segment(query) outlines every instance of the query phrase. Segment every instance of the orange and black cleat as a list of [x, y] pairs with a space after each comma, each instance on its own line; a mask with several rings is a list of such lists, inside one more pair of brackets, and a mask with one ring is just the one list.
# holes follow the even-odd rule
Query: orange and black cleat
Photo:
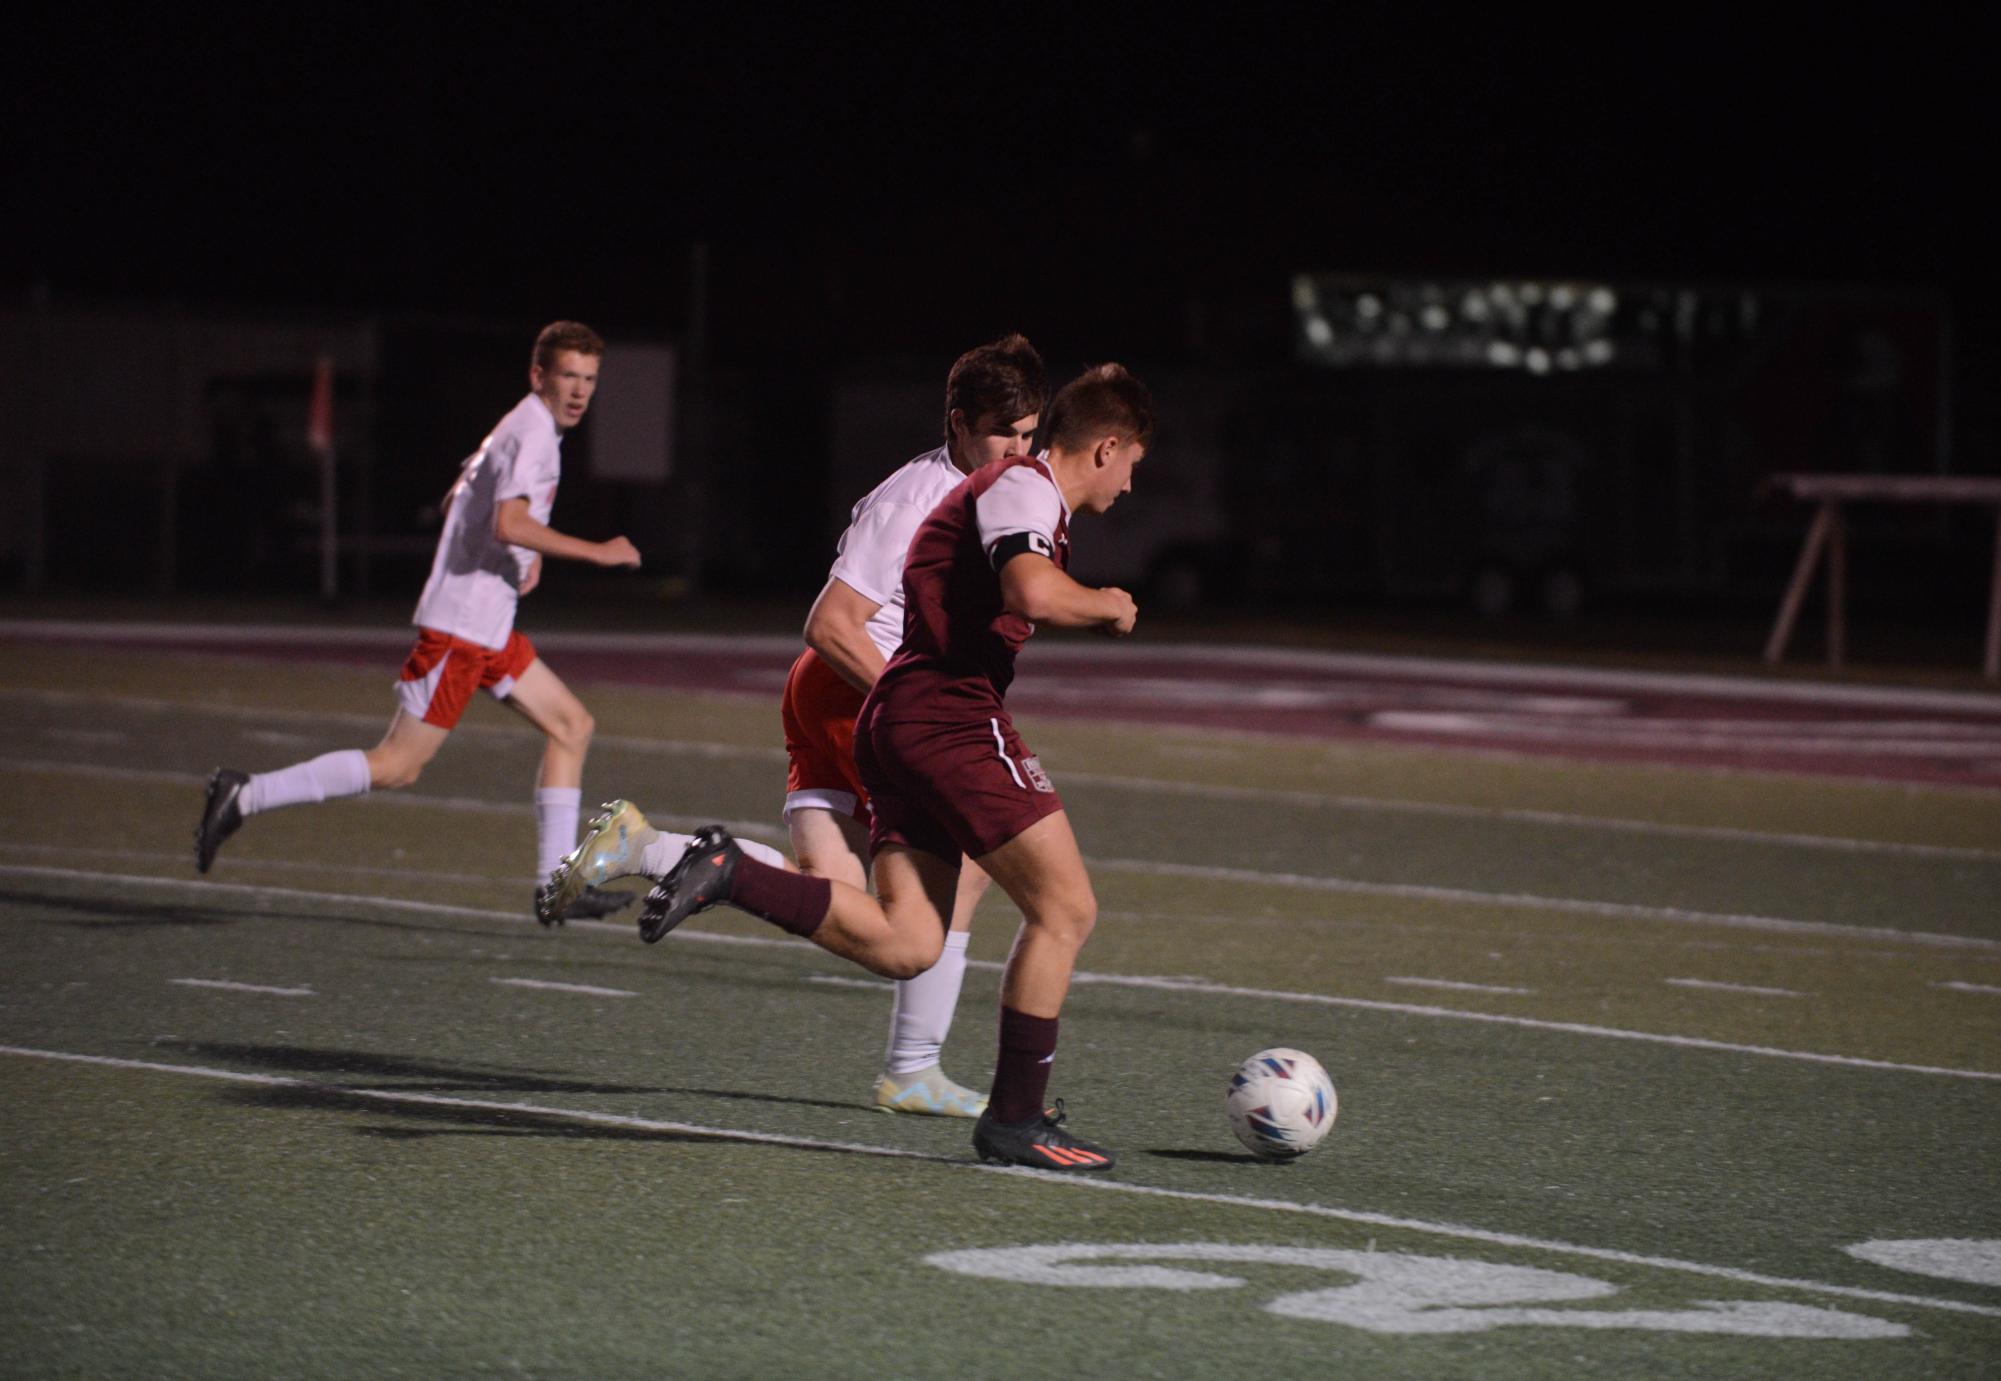
[[995, 1121], [991, 1107], [978, 1119], [973, 1132], [972, 1142], [981, 1160], [1056, 1171], [1089, 1172], [1108, 1170], [1116, 1164], [1112, 1152], [1062, 1129], [1066, 1111], [1060, 1098], [1053, 1109], [1026, 1123], [1006, 1124]]
[[647, 894], [639, 921], [639, 936], [648, 944], [656, 942], [691, 916], [730, 899], [736, 862], [742, 855], [734, 839], [724, 827], [716, 823], [699, 829], [684, 854]]

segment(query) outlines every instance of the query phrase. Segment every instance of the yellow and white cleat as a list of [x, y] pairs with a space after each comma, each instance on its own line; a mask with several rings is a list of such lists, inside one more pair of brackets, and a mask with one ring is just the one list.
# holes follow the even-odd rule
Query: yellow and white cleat
[[641, 812], [629, 801], [617, 800], [603, 804], [602, 813], [588, 824], [579, 845], [562, 859], [544, 886], [536, 891], [537, 918], [546, 926], [559, 925], [571, 914], [583, 914], [579, 906], [605, 882], [640, 873], [644, 847], [656, 834]]
[[958, 1084], [945, 1075], [940, 1066], [934, 1065], [926, 1069], [901, 1075], [885, 1072], [877, 1077], [873, 1090], [874, 1107], [882, 1112], [976, 1119], [986, 1110], [988, 1098]]

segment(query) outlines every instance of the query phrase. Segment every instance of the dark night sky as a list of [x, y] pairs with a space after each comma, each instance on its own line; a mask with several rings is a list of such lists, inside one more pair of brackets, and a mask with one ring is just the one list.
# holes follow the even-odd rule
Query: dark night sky
[[1016, 10], [972, 24], [914, 4], [832, 7], [811, 20], [749, 6], [734, 18], [618, 20], [609, 7], [514, 9], [504, 20], [453, 7], [49, 8], [28, 23], [7, 86], [16, 241], [0, 290], [257, 306], [470, 312], [522, 320], [574, 314], [626, 331], [676, 331], [686, 323], [688, 244], [712, 243], [718, 353], [835, 358], [847, 351], [943, 352], [1016, 324], [1087, 354], [1183, 331], [1188, 297], [1271, 299], [1293, 269], [1891, 283], [1943, 290], [1975, 338], [1995, 335], [1995, 299], [1978, 272], [1995, 239], [1971, 192], [1990, 179], [1994, 125], [1972, 7], [1832, 9], [1790, 27], [1734, 9], [1581, 14], [1573, 26], [1523, 16], [1469, 20], [1456, 8], [1251, 7], [1168, 21], [1144, 7]]

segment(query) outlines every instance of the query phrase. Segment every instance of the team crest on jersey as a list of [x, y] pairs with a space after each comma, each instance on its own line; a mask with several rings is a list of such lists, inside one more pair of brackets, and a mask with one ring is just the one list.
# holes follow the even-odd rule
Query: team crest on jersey
[[1042, 767], [1037, 757], [1027, 755], [1021, 759], [1021, 765], [1030, 783], [1037, 792], [1054, 793], [1055, 789], [1052, 780]]

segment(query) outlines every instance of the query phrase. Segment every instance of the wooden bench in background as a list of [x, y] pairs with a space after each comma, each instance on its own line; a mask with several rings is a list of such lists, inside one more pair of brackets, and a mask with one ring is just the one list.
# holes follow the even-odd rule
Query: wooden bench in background
[[1763, 488], [1819, 505], [1764, 652], [1765, 663], [1774, 665], [1782, 659], [1816, 566], [1825, 552], [1829, 573], [1827, 605], [1827, 665], [1838, 669], [1845, 655], [1846, 539], [1842, 505], [1853, 502], [1984, 504], [1996, 509], [1996, 542], [1983, 667], [1986, 679], [2001, 679], [2001, 477], [1788, 473], [1771, 476]]

